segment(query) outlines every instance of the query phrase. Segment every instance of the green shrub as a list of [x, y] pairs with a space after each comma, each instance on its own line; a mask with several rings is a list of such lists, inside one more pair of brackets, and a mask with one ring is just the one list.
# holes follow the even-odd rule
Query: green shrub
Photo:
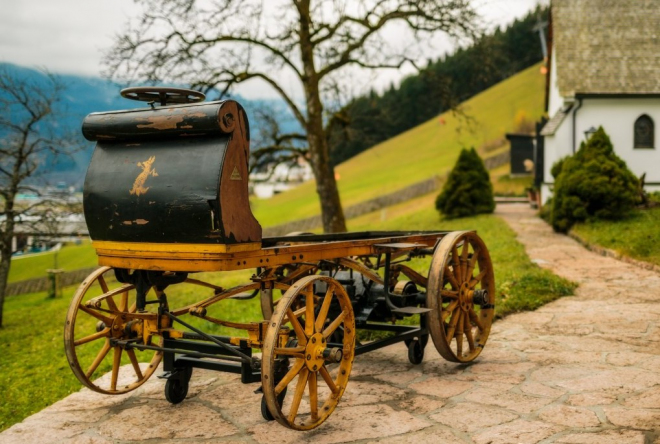
[[574, 156], [563, 159], [553, 165], [552, 171], [557, 173], [554, 189], [551, 219], [553, 228], [560, 232], [566, 232], [577, 222], [592, 218], [605, 219], [615, 219], [627, 216], [638, 201], [638, 180], [627, 167], [624, 161], [615, 154], [609, 138], [601, 126], [586, 143], [582, 143], [579, 150]]
[[551, 168], [551, 173], [554, 179], [556, 180], [561, 172], [563, 167], [564, 162], [570, 157], [567, 156], [562, 158], [555, 162]]
[[471, 216], [483, 213], [493, 213], [495, 206], [493, 195], [493, 187], [489, 175], [482, 160], [473, 148], [469, 150], [463, 149], [441, 192], [436, 199], [436, 208], [448, 218], [455, 218]]

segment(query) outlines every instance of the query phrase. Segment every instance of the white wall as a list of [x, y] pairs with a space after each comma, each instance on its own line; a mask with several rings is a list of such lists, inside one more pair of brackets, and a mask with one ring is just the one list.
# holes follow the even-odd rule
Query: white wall
[[[633, 99], [584, 99], [582, 108], [578, 111], [576, 128], [583, 141], [584, 139], [584, 131], [591, 127], [603, 126], [605, 132], [609, 135], [617, 155], [623, 159], [634, 174], [639, 177], [646, 172], [646, 182], [660, 183], [660, 139], [657, 135], [660, 131], [660, 98]], [[650, 116], [655, 125], [655, 134], [654, 149], [634, 149], [634, 121], [643, 114]]]
[[550, 84], [548, 102], [548, 108], [547, 113], [550, 118], [556, 114], [565, 104], [564, 99], [560, 95], [557, 86], [557, 75], [556, 62], [554, 56], [550, 60], [550, 76], [549, 80]]
[[[602, 126], [611, 139], [616, 154], [623, 159], [634, 174], [638, 177], [646, 172], [646, 182], [659, 184], [646, 186], [648, 191], [660, 190], [660, 99], [654, 98], [617, 98], [607, 99], [585, 98], [582, 102], [582, 106], [577, 110], [576, 121], [576, 151], [585, 139], [584, 132], [592, 126], [596, 128]], [[555, 180], [550, 173], [551, 165], [561, 157], [572, 154], [573, 130], [572, 109], [554, 135], [545, 138], [545, 163], [544, 182], [551, 183]], [[643, 114], [647, 114], [653, 119], [655, 126], [655, 134], [654, 149], [634, 149], [634, 121]], [[547, 184], [542, 191], [542, 198], [544, 203], [550, 195]]]

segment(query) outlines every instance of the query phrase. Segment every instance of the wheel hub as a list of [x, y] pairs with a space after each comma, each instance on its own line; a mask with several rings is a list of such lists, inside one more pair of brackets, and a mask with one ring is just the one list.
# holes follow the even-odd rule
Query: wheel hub
[[310, 371], [317, 371], [323, 364], [325, 359], [324, 356], [324, 352], [327, 344], [325, 339], [321, 333], [316, 333], [309, 338], [305, 351], [305, 364]]
[[461, 309], [465, 312], [469, 311], [473, 303], [473, 299], [474, 291], [470, 287], [468, 282], [464, 282], [460, 287], [459, 296], [459, 304]]
[[125, 335], [125, 320], [120, 316], [115, 316], [112, 323], [111, 327], [111, 334], [112, 338], [119, 339], [123, 338]]

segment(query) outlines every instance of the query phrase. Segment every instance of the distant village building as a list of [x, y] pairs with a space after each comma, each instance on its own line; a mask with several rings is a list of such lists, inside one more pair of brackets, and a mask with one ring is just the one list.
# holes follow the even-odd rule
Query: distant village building
[[268, 165], [263, 170], [254, 172], [250, 175], [251, 189], [252, 193], [259, 198], [265, 199], [294, 187], [313, 178], [313, 173], [308, 162], [301, 158], [296, 164], [283, 163], [276, 166]]
[[611, 139], [616, 153], [638, 177], [646, 173], [646, 191], [660, 190], [660, 150], [657, 127], [660, 123], [660, 4], [647, 0], [553, 0], [551, 5], [549, 70], [547, 90], [547, 111], [550, 119], [541, 131], [544, 141], [542, 197], [544, 203], [552, 194], [553, 177], [550, 172], [552, 165], [562, 157], [574, 154], [590, 131], [602, 126]]

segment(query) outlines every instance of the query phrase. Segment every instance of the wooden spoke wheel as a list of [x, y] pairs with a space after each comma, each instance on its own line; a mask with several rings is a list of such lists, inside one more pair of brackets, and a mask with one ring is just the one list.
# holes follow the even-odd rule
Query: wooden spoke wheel
[[[162, 357], [162, 352], [136, 350], [112, 344], [112, 340], [129, 340], [144, 344], [142, 332], [144, 323], [157, 319], [157, 312], [136, 313], [135, 297], [136, 293], [133, 285], [116, 283], [111, 267], [101, 267], [89, 275], [78, 288], [73, 298], [66, 317], [64, 333], [65, 351], [72, 371], [83, 384], [94, 391], [107, 394], [121, 394], [131, 391], [143, 384], [155, 371]], [[146, 340], [154, 345], [162, 346], [162, 337], [158, 336]], [[109, 375], [100, 377], [109, 370]]]
[[[324, 422], [335, 409], [346, 388], [354, 356], [355, 334], [355, 320], [350, 300], [342, 285], [330, 277], [314, 275], [299, 279], [284, 295], [277, 305], [271, 318], [264, 342], [262, 366], [262, 385], [267, 407], [273, 417], [283, 425], [296, 430], [310, 430]], [[343, 331], [342, 348], [328, 346], [329, 339], [338, 328]], [[327, 287], [325, 296], [314, 297], [314, 283]], [[287, 336], [279, 333], [289, 327], [295, 336], [295, 340], [287, 340]], [[286, 395], [282, 401], [277, 398], [286, 390]], [[281, 365], [288, 362], [288, 366], [282, 372]]]
[[463, 231], [450, 233], [443, 238], [434, 253], [429, 273], [427, 293], [427, 307], [431, 310], [428, 314], [428, 325], [433, 342], [441, 355], [449, 361], [466, 363], [475, 359], [481, 352], [485, 345], [489, 335], [494, 314], [495, 283], [491, 260], [486, 246], [476, 233]]

